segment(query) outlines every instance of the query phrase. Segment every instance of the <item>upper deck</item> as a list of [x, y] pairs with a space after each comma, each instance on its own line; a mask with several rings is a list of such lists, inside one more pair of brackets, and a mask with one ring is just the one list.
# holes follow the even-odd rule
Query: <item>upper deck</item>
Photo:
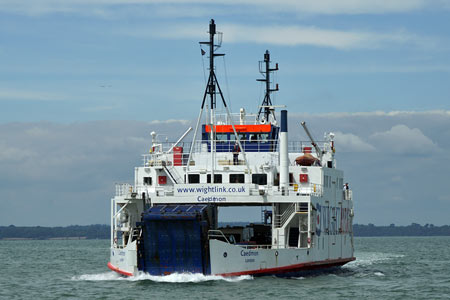
[[[148, 154], [143, 154], [143, 166], [152, 166], [160, 164], [164, 161], [169, 165], [178, 166], [186, 166], [189, 158], [189, 153], [192, 146], [192, 158], [204, 156], [211, 152], [211, 140], [199, 140], [194, 142], [181, 142], [177, 144], [173, 142], [167, 142], [155, 143], [150, 150]], [[262, 139], [255, 140], [242, 139], [241, 144], [243, 148], [238, 152], [247, 152], [249, 158], [254, 161], [259, 157], [262, 159], [267, 159], [267, 157], [272, 157], [278, 163], [279, 149], [279, 140]], [[222, 148], [216, 155], [216, 160], [218, 164], [233, 164], [232, 155], [235, 142], [220, 140], [214, 140], [217, 148]], [[288, 141], [288, 152], [290, 156], [295, 155], [299, 156], [305, 153], [311, 153], [312, 149], [310, 141]], [[325, 141], [316, 142], [322, 152], [327, 153], [330, 149], [329, 143]], [[190, 166], [197, 166], [202, 167], [194, 160], [190, 161]], [[219, 160], [226, 160], [226, 162], [222, 162]], [[295, 165], [294, 161], [291, 165]]]

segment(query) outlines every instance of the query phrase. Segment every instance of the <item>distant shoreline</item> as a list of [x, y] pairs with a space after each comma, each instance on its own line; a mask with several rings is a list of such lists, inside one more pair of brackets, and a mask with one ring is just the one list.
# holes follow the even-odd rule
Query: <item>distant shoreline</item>
[[[62, 227], [21, 226], [0, 226], [0, 240], [79, 240], [102, 239], [110, 239], [110, 225], [101, 224], [83, 226], [77, 225]], [[382, 237], [421, 236], [450, 236], [450, 225], [437, 226], [430, 224], [421, 225], [413, 222], [411, 225], [403, 226], [396, 226], [392, 224], [388, 226], [377, 226], [373, 224], [363, 225], [354, 223], [353, 230], [355, 237]], [[222, 222], [220, 226], [242, 226], [248, 224], [244, 222]]]
[[11, 237], [9, 238], [1, 238], [0, 240], [12, 241], [27, 240], [85, 240], [88, 238], [86, 237], [61, 237], [43, 238], [23, 238]]

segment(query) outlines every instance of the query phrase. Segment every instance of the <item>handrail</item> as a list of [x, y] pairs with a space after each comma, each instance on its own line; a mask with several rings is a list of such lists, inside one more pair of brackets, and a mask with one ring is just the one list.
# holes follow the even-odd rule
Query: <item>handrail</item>
[[[207, 144], [211, 143], [211, 140], [197, 140], [194, 142], [177, 142], [159, 142], [155, 147], [156, 152], [152, 152], [151, 154], [173, 154], [168, 152], [176, 145], [183, 148], [185, 154], [189, 154], [188, 150], [193, 146], [193, 153], [199, 152], [203, 152]], [[278, 151], [279, 139], [258, 139], [254, 140], [250, 139], [241, 140], [243, 148], [246, 152], [250, 150], [259, 149], [266, 152], [267, 151], [265, 148], [270, 145], [272, 146], [272, 152]], [[295, 152], [302, 153], [305, 147], [310, 147], [310, 141], [288, 141], [288, 151], [292, 153]], [[232, 152], [236, 140], [223, 140], [217, 139], [214, 140], [215, 144], [220, 145], [223, 147], [229, 147], [228, 151]], [[320, 141], [316, 144], [323, 150], [325, 149], [328, 142], [324, 141]]]
[[343, 193], [343, 199], [346, 200], [352, 200], [353, 196], [352, 198], [352, 190], [350, 189], [346, 190], [344, 190]]
[[280, 214], [276, 214], [275, 217], [276, 217], [275, 222], [275, 227], [279, 228], [283, 227], [285, 223], [296, 209], [296, 203], [292, 203], [280, 216]]
[[221, 230], [208, 230], [208, 239], [213, 238], [220, 238], [218, 237], [224, 238], [227, 243], [230, 244], [231, 244], [227, 238], [226, 237]]
[[131, 184], [127, 183], [117, 183], [115, 184], [116, 192], [115, 196], [123, 196], [131, 193], [132, 191], [133, 186]]
[[245, 249], [271, 249], [272, 247], [272, 245], [250, 245], [252, 244], [246, 245], [238, 244], [236, 245]]

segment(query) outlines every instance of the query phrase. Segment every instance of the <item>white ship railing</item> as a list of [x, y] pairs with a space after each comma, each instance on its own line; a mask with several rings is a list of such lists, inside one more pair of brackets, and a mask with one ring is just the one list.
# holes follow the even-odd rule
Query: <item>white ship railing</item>
[[298, 207], [297, 203], [293, 203], [282, 213], [284, 214], [275, 214], [275, 217], [274, 224], [276, 228], [281, 228], [291, 216], [293, 213], [299, 209], [299, 205]]
[[[279, 148], [279, 140], [261, 139], [254, 140], [252, 139], [241, 139], [241, 143], [245, 152], [278, 152]], [[314, 152], [315, 151], [310, 141], [288, 141], [288, 153], [302, 153], [306, 147], [310, 148], [310, 151]], [[151, 153], [158, 153], [173, 154], [173, 147], [176, 142], [161, 142], [152, 147], [149, 152]], [[216, 147], [216, 152], [232, 152], [235, 144], [235, 140], [214, 140]], [[193, 153], [204, 152], [210, 151], [211, 144], [211, 140], [199, 140], [194, 142]], [[181, 147], [184, 153], [188, 153], [193, 142], [179, 142], [176, 147]], [[321, 150], [325, 150], [327, 142], [323, 141], [318, 141], [317, 144]]]
[[235, 244], [230, 242], [229, 240], [221, 230], [209, 230], [208, 233], [208, 238], [211, 239], [217, 239], [222, 240], [227, 243], [235, 245], [245, 249], [268, 249], [272, 248], [272, 245], [264, 245], [244, 244]]
[[350, 190], [344, 190], [343, 193], [343, 199], [346, 200], [352, 200], [353, 196], [352, 198], [352, 190], [348, 189]]
[[128, 183], [116, 183], [115, 186], [116, 191], [115, 195], [118, 196], [124, 196], [128, 195], [132, 193], [133, 189], [132, 185]]
[[[305, 196], [309, 196], [322, 197], [323, 195], [323, 185], [321, 184], [311, 183], [307, 185], [291, 184], [290, 185], [288, 189], [290, 194]], [[274, 186], [273, 189], [273, 195], [283, 195], [283, 193], [279, 188], [278, 186]]]
[[222, 239], [229, 244], [230, 244], [229, 240], [226, 237], [221, 230], [209, 230], [208, 233], [208, 239]]
[[272, 247], [272, 245], [260, 245], [244, 244], [237, 244], [237, 246], [238, 246], [245, 249], [271, 249]]

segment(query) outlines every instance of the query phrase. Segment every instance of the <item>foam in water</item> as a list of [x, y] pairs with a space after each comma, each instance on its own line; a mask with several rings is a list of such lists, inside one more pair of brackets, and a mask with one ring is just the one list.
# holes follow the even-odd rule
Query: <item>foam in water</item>
[[120, 280], [125, 280], [126, 278], [122, 276], [115, 272], [110, 271], [112, 272], [108, 272], [96, 274], [86, 274], [78, 276], [74, 276], [73, 275], [72, 280], [79, 281], [101, 281]]
[[398, 254], [385, 253], [375, 252], [365, 252], [358, 255], [357, 254], [356, 260], [349, 263], [344, 267], [351, 268], [352, 268], [364, 266], [369, 266], [378, 263], [398, 258], [404, 257], [404, 255]]
[[178, 283], [187, 283], [189, 282], [194, 283], [210, 281], [214, 281], [221, 280], [229, 282], [236, 282], [244, 280], [250, 280], [254, 278], [248, 275], [232, 277], [226, 277], [214, 275], [205, 275], [197, 273], [176, 273], [164, 276], [158, 276], [152, 275], [145, 273], [140, 273], [136, 276], [128, 277], [124, 277], [112, 271], [108, 272], [96, 274], [86, 274], [72, 277], [72, 280], [81, 281], [103, 281], [120, 280], [135, 281], [150, 280], [155, 282]]

